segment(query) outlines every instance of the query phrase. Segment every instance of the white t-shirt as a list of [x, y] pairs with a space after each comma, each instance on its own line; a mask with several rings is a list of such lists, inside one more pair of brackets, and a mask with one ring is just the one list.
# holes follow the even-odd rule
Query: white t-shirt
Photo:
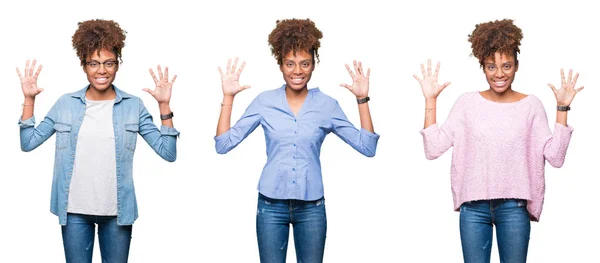
[[112, 119], [114, 100], [95, 101], [87, 99], [85, 115], [80, 128], [76, 143], [76, 150], [72, 177], [69, 192], [67, 212], [91, 215], [117, 216], [117, 192], [116, 161], [114, 131]]

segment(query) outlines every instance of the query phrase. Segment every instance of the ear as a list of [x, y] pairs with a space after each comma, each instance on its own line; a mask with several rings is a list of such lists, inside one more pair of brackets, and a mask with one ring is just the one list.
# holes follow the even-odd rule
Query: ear
[[83, 65], [82, 68], [85, 74], [86, 73], [87, 75], [87, 70], [85, 65]]
[[283, 67], [283, 63], [282, 62], [279, 66], [280, 71], [283, 73], [284, 73]]
[[515, 64], [515, 72], [517, 72], [519, 67], [519, 64], [518, 59]]

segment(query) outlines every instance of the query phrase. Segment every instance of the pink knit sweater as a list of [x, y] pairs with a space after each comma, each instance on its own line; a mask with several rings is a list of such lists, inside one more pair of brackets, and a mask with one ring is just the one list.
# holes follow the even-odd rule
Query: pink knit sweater
[[545, 188], [544, 169], [546, 160], [553, 166], [558, 168], [563, 164], [573, 128], [556, 123], [553, 135], [549, 129], [547, 115], [540, 100], [532, 94], [517, 102], [509, 103], [496, 103], [482, 97], [479, 92], [470, 92], [460, 96], [453, 107], [446, 122], [439, 129], [436, 123], [421, 131], [426, 157], [431, 160], [440, 156], [453, 145], [453, 151], [451, 169], [451, 185], [455, 210], [459, 211], [460, 206], [466, 201], [513, 198], [524, 199], [528, 201], [527, 207], [531, 220], [538, 221], [542, 211]]

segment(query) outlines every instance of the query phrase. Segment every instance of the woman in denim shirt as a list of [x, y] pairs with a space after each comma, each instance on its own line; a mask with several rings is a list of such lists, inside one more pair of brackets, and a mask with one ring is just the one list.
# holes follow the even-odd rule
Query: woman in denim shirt
[[107, 20], [88, 20], [80, 23], [72, 39], [73, 44], [89, 83], [84, 89], [61, 96], [40, 124], [36, 127], [33, 115], [35, 98], [43, 90], [37, 87], [37, 79], [42, 68], [41, 64], [37, 69], [35, 59], [31, 64], [27, 61], [23, 73], [17, 68], [24, 96], [23, 112], [19, 122], [22, 151], [31, 151], [40, 145], [56, 132], [57, 136], [51, 199], [51, 212], [57, 215], [61, 226], [66, 262], [92, 262], [95, 227], [97, 223], [100, 248], [103, 262], [127, 262], [133, 222], [138, 216], [132, 176], [133, 158], [138, 132], [161, 157], [170, 162], [176, 160], [176, 140], [179, 133], [173, 126], [170, 107], [171, 89], [176, 76], [170, 81], [167, 67], [163, 72], [158, 65], [158, 79], [150, 68], [150, 73], [156, 85], [154, 90], [144, 89], [158, 101], [162, 124], [160, 131], [155, 125], [142, 100], [122, 91], [112, 84], [118, 71], [126, 33], [116, 22]]
[[268, 37], [271, 50], [279, 65], [285, 82], [280, 88], [263, 92], [256, 97], [236, 124], [230, 128], [230, 120], [234, 95], [250, 86], [240, 86], [238, 80], [246, 63], [237, 68], [238, 58], [232, 65], [230, 60], [224, 73], [220, 68], [224, 96], [215, 139], [217, 153], [224, 154], [234, 148], [260, 125], [264, 128], [267, 147], [267, 162], [262, 172], [258, 187], [259, 193], [256, 226], [260, 258], [261, 262], [285, 262], [290, 223], [294, 226], [294, 240], [298, 262], [322, 262], [323, 258], [327, 224], [320, 161], [320, 149], [326, 135], [332, 132], [365, 156], [374, 157], [379, 136], [374, 131], [368, 106], [369, 70], [363, 71], [361, 63], [354, 62], [355, 73], [346, 65], [348, 71], [353, 80], [353, 85], [341, 84], [355, 95], [357, 99], [361, 123], [361, 130], [356, 129], [348, 120], [336, 100], [324, 94], [317, 88], [308, 90], [307, 84], [315, 67], [315, 59], [319, 59], [318, 50], [322, 33], [311, 20], [288, 19], [277, 22], [276, 27]]

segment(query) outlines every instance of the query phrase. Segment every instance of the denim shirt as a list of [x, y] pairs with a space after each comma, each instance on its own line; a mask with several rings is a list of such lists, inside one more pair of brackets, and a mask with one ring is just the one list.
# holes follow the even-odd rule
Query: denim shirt
[[[153, 122], [152, 117], [147, 111], [141, 99], [126, 93], [118, 89], [113, 85], [116, 95], [113, 110], [113, 121], [116, 156], [117, 194], [117, 224], [122, 225], [131, 225], [137, 219], [138, 214], [132, 174], [134, 152], [136, 147], [137, 133], [165, 160], [172, 162], [176, 160], [176, 140], [179, 133], [176, 129], [164, 126], [159, 130]], [[55, 133], [57, 134], [56, 140], [55, 157], [51, 196], [51, 212], [59, 217], [59, 222], [62, 226], [67, 224], [68, 195], [72, 176], [78, 134], [86, 109], [86, 101], [85, 94], [88, 87], [81, 90], [61, 96], [41, 123], [35, 129], [35, 117], [24, 120], [19, 120], [21, 149], [26, 152], [34, 149], [43, 143]]]
[[363, 155], [370, 157], [375, 156], [379, 135], [364, 129], [357, 130], [348, 120], [337, 101], [321, 92], [318, 88], [310, 89], [304, 102], [296, 116], [287, 103], [285, 91], [285, 84], [281, 88], [263, 92], [257, 96], [234, 126], [224, 133], [214, 138], [217, 153], [224, 154], [234, 148], [260, 125], [263, 127], [266, 141], [267, 162], [263, 169], [259, 182], [258, 189], [260, 193], [270, 198], [281, 199], [316, 200], [324, 196], [324, 189], [322, 180], [320, 158], [320, 149], [326, 135], [332, 132]]

